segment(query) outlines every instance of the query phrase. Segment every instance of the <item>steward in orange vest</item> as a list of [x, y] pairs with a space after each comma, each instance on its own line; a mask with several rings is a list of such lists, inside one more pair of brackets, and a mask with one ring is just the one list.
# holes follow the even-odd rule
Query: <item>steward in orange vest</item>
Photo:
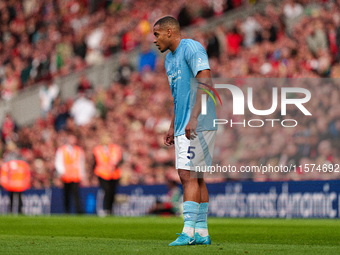
[[72, 183], [70, 182], [79, 183], [81, 180], [83, 159], [84, 155], [84, 151], [78, 146], [76, 146], [64, 145], [58, 149], [59, 153], [61, 153], [63, 169], [59, 171], [57, 171], [61, 174], [61, 178], [64, 183]]
[[99, 177], [105, 180], [116, 180], [120, 179], [121, 175], [121, 170], [117, 167], [118, 163], [122, 160], [122, 154], [120, 146], [115, 144], [109, 144], [108, 146], [104, 146], [100, 145], [96, 146], [93, 151], [95, 156], [96, 164], [94, 171], [95, 174]]
[[[25, 161], [21, 160], [11, 160], [3, 164], [1, 168], [0, 181], [1, 179], [1, 186], [10, 193], [11, 211], [16, 212], [22, 213], [22, 201], [21, 194], [25, 191], [30, 188], [31, 174], [29, 165]], [[17, 202], [18, 209], [14, 209], [14, 202]]]
[[104, 208], [103, 215], [111, 214], [114, 203], [114, 200], [121, 173], [119, 166], [122, 162], [122, 151], [120, 146], [115, 144], [111, 143], [111, 138], [107, 135], [103, 135], [101, 138], [101, 145], [96, 146], [93, 150], [94, 155], [95, 159], [95, 163], [94, 172], [98, 177], [101, 187], [104, 192]]
[[70, 213], [70, 195], [72, 195], [75, 203], [77, 214], [82, 212], [80, 203], [79, 192], [79, 184], [84, 177], [85, 173], [85, 157], [83, 149], [76, 145], [77, 139], [75, 135], [69, 132], [67, 139], [67, 144], [59, 147], [56, 153], [55, 161], [55, 165], [56, 169], [62, 180], [64, 184], [64, 204], [66, 213]]

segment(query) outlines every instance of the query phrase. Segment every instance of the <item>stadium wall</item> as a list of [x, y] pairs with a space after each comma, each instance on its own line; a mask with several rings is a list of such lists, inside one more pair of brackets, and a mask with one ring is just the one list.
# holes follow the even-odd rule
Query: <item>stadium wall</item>
[[[248, 217], [271, 218], [340, 218], [340, 180], [334, 180], [332, 181], [310, 181], [288, 182], [229, 182], [213, 184], [209, 184], [208, 188], [210, 192], [209, 215], [216, 217]], [[167, 187], [163, 185], [143, 186], [139, 185], [137, 186], [125, 186], [119, 187], [119, 191], [117, 197], [117, 202], [114, 209], [115, 215], [126, 216], [142, 216], [146, 214], [151, 206], [155, 203], [156, 199], [164, 200], [167, 192]], [[43, 190], [30, 190], [26, 191], [23, 197], [23, 213], [29, 215], [58, 214], [63, 213], [63, 191], [59, 188], [54, 188]], [[90, 214], [100, 213], [102, 209], [103, 192], [98, 188], [81, 188], [81, 199], [83, 207], [85, 213]], [[0, 214], [7, 214], [9, 210], [9, 196], [4, 190], [0, 190]]]

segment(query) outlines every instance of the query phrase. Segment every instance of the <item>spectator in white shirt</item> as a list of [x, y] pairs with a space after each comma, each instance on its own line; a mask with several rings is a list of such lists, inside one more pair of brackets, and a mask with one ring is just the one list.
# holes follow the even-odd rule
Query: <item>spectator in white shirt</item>
[[78, 93], [78, 99], [76, 99], [71, 108], [71, 109], [70, 113], [74, 120], [76, 125], [79, 126], [83, 126], [89, 124], [94, 117], [95, 117], [97, 113], [95, 105], [93, 101], [86, 97], [84, 93]]
[[54, 100], [56, 99], [59, 94], [60, 89], [59, 89], [58, 85], [52, 82], [49, 82], [48, 84], [41, 87], [40, 86], [39, 93], [40, 103], [41, 107], [42, 115], [44, 118], [46, 115], [52, 108]]

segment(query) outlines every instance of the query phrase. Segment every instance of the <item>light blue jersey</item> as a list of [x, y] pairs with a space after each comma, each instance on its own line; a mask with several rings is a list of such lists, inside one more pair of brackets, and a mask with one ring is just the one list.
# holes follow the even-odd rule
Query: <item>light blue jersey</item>
[[[191, 87], [190, 82], [192, 78], [195, 78], [199, 71], [210, 69], [207, 53], [204, 48], [199, 42], [189, 39], [182, 39], [176, 50], [172, 54], [171, 50], [167, 55], [165, 61], [165, 67], [174, 100], [175, 113], [174, 136], [185, 135], [185, 128], [189, 121], [190, 117], [190, 109], [192, 109], [196, 97], [197, 85]], [[217, 130], [217, 127], [213, 127], [213, 121], [216, 117], [215, 106], [212, 98], [208, 97], [207, 104], [207, 115], [199, 115], [197, 129], [197, 131]], [[190, 100], [190, 90], [192, 91], [191, 96], [191, 103]]]

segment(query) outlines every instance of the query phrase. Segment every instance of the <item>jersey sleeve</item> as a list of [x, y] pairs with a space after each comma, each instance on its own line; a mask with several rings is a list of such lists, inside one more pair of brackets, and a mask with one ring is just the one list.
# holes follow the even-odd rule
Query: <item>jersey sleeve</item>
[[208, 58], [208, 56], [203, 46], [199, 43], [190, 42], [189, 44], [188, 42], [185, 52], [185, 59], [191, 70], [195, 78], [199, 71], [210, 69]]

